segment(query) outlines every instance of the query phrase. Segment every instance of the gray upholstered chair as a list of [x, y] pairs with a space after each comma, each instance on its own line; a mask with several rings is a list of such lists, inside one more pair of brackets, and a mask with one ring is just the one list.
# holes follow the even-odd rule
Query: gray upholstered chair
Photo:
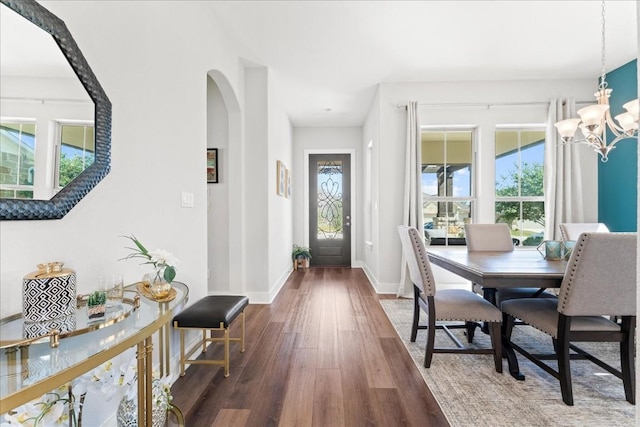
[[[411, 280], [414, 286], [414, 308], [411, 341], [415, 342], [418, 329], [426, 329], [428, 333], [425, 354], [424, 366], [429, 369], [434, 353], [493, 354], [496, 372], [502, 373], [502, 360], [501, 327], [502, 315], [501, 311], [478, 295], [467, 290], [457, 289], [441, 290], [436, 293], [436, 286], [421, 233], [413, 227], [399, 226], [398, 230], [402, 244], [403, 253], [408, 265]], [[456, 328], [468, 328], [468, 322], [487, 322], [491, 338], [492, 348], [469, 348], [464, 346], [449, 329]], [[457, 347], [435, 348], [435, 333], [436, 329], [443, 329], [456, 345]], [[419, 325], [421, 309], [427, 314], [427, 325]], [[441, 321], [466, 322], [463, 324], [435, 324]]]
[[[495, 224], [465, 224], [465, 233], [467, 244], [467, 250], [470, 252], [478, 251], [509, 252], [514, 250], [514, 245], [508, 225], [504, 223], [499, 223]], [[478, 284], [473, 284], [473, 290], [477, 293], [481, 293], [490, 301], [499, 307], [502, 301], [515, 298], [524, 298], [535, 297], [554, 298], [555, 296], [539, 288], [503, 288], [495, 290], [495, 296], [488, 294]]]
[[504, 223], [496, 224], [465, 224], [465, 235], [467, 243], [467, 247], [468, 251], [484, 251], [509, 252], [514, 250], [514, 246], [508, 225]]
[[573, 241], [577, 240], [580, 234], [584, 232], [609, 232], [608, 228], [605, 224], [601, 223], [563, 223], [559, 224], [560, 231], [562, 240], [567, 241]]
[[[511, 343], [514, 349], [559, 380], [564, 404], [573, 405], [570, 359], [588, 359], [622, 380], [627, 401], [635, 405], [635, 376], [634, 347], [636, 315], [636, 265], [637, 233], [583, 233], [579, 237], [569, 260], [567, 269], [560, 290], [559, 299], [524, 299], [504, 301], [502, 305], [506, 338], [510, 339], [514, 319], [517, 318], [551, 336], [558, 364], [558, 371], [542, 361], [542, 357], [548, 359], [547, 355], [531, 354], [516, 344]], [[571, 342], [620, 342], [621, 372], [576, 346]], [[613, 322], [604, 316], [617, 316], [621, 318], [621, 323]]]

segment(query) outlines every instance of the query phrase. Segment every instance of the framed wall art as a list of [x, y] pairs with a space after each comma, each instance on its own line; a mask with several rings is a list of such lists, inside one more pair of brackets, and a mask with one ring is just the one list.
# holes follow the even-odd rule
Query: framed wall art
[[292, 179], [291, 177], [291, 173], [288, 168], [286, 171], [285, 182], [285, 197], [287, 198], [291, 198], [292, 196], [292, 190], [291, 183]]
[[280, 197], [285, 195], [286, 187], [285, 189], [286, 181], [286, 169], [284, 165], [281, 161], [277, 161], [277, 193]]
[[207, 183], [218, 183], [219, 181], [218, 177], [219, 173], [218, 158], [218, 149], [214, 148], [209, 148], [211, 149], [207, 149]]

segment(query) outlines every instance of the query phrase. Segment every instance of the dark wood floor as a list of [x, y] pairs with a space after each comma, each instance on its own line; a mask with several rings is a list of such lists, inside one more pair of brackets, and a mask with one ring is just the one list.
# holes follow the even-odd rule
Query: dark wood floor
[[[185, 376], [177, 380], [172, 389], [175, 403], [185, 414], [187, 426], [323, 426], [449, 426], [443, 414], [378, 302], [378, 298], [361, 269], [335, 268], [311, 268], [294, 271], [273, 303], [269, 305], [250, 305], [246, 311], [246, 353], [239, 353], [238, 344], [232, 344], [230, 377], [224, 378], [222, 368], [195, 364], [188, 368]], [[206, 357], [219, 358], [221, 354], [220, 344], [209, 346]], [[237, 332], [238, 325], [233, 324], [232, 334]]]

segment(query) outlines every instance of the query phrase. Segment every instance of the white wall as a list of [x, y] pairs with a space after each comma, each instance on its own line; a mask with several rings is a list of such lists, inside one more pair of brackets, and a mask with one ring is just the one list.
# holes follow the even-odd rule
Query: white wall
[[[246, 242], [238, 230], [243, 230], [244, 176], [244, 142], [242, 109], [244, 88], [244, 69], [234, 47], [227, 42], [205, 2], [104, 2], [62, 1], [41, 3], [65, 21], [113, 105], [112, 130], [112, 165], [110, 174], [61, 220], [43, 221], [0, 221], [0, 317], [21, 312], [23, 276], [36, 269], [36, 264], [48, 261], [62, 261], [77, 272], [78, 293], [86, 293], [96, 287], [95, 278], [107, 272], [122, 273], [127, 283], [138, 281], [149, 269], [133, 261], [118, 261], [130, 252], [124, 247], [131, 244], [120, 236], [134, 234], [150, 249], [161, 248], [171, 252], [180, 259], [176, 279], [190, 286], [189, 302], [193, 303], [208, 293], [207, 280], [208, 226], [205, 154], [210, 138], [212, 143], [228, 141], [229, 165], [224, 150], [221, 157], [222, 179], [230, 193], [227, 213], [230, 234], [241, 236], [226, 248], [214, 247], [228, 253], [228, 272], [237, 278], [233, 291], [240, 293], [244, 290], [245, 250]], [[215, 76], [227, 111], [228, 128], [218, 127], [218, 119], [208, 116], [208, 74]], [[194, 208], [181, 208], [181, 192], [193, 193]], [[174, 367], [177, 361], [178, 344], [174, 335], [171, 345]], [[211, 104], [213, 111], [223, 112], [219, 99]], [[206, 125], [211, 118], [214, 129]], [[262, 283], [268, 281], [264, 270]]]
[[[422, 104], [480, 103], [484, 104], [546, 102], [555, 97], [573, 97], [578, 101], [590, 101], [593, 97], [593, 79], [577, 81], [521, 81], [487, 82], [417, 83], [380, 84], [377, 99], [379, 110], [372, 108], [367, 119], [365, 140], [374, 139], [373, 158], [378, 160], [373, 165], [372, 176], [378, 177], [378, 182], [372, 182], [373, 200], [379, 198], [379, 224], [373, 238], [373, 253], [378, 255], [366, 258], [365, 269], [373, 275], [374, 284], [379, 292], [395, 292], [400, 278], [400, 244], [395, 227], [402, 222], [406, 120], [406, 110], [398, 107], [414, 100]], [[482, 126], [478, 149], [481, 169], [492, 161], [493, 130], [496, 124], [522, 123], [546, 123], [546, 110], [542, 107], [457, 107], [420, 107], [421, 125], [469, 125]], [[585, 149], [583, 171], [594, 171], [585, 173], [583, 188], [597, 188], [596, 155]], [[491, 193], [494, 181], [493, 174], [483, 174], [479, 190], [483, 197]], [[585, 193], [585, 211], [597, 216], [597, 193]], [[490, 208], [479, 211], [475, 220], [493, 222], [493, 217]], [[379, 131], [379, 145], [375, 140], [377, 127]]]
[[365, 243], [360, 257], [363, 268], [372, 284], [378, 291], [379, 285], [379, 245], [373, 242], [379, 242], [380, 221], [379, 217], [380, 185], [381, 178], [380, 171], [380, 128], [381, 124], [380, 107], [380, 90], [377, 90], [363, 127], [363, 139], [361, 144], [365, 160], [364, 168], [365, 173], [364, 180], [369, 179], [369, 182], [363, 182], [363, 188], [370, 193], [363, 198], [371, 203], [363, 206], [363, 221], [364, 227], [371, 227], [364, 234]]
[[[86, 293], [95, 287], [95, 277], [106, 272], [121, 272], [128, 284], [139, 280], [149, 269], [133, 261], [118, 261], [129, 253], [130, 242], [121, 237], [133, 233], [150, 249], [163, 248], [180, 258], [176, 279], [190, 286], [190, 304], [209, 293], [229, 292], [249, 295], [252, 303], [271, 302], [291, 269], [292, 201], [275, 195], [275, 158], [291, 164], [291, 127], [265, 67], [244, 68], [247, 63], [220, 30], [207, 2], [112, 2], [46, 1], [41, 3], [65, 21], [113, 105], [111, 173], [60, 221], [4, 221], [0, 223], [0, 318], [22, 311], [21, 283], [24, 275], [36, 269], [37, 262], [62, 261], [77, 272], [79, 293]], [[220, 184], [206, 184], [205, 153], [207, 147], [220, 148]], [[193, 208], [181, 207], [182, 191], [194, 194]], [[178, 348], [174, 335], [171, 346], [174, 363]], [[212, 269], [212, 280], [208, 283], [209, 257]]]
[[281, 106], [276, 89], [268, 68], [254, 65], [245, 69], [245, 133], [246, 153], [242, 165], [246, 173], [246, 196], [244, 200], [245, 226], [246, 237], [245, 292], [253, 303], [270, 303], [285, 282], [291, 270], [291, 255], [292, 233], [291, 229], [292, 209], [292, 200], [276, 194], [276, 161], [280, 161], [289, 168], [291, 164], [291, 126], [288, 118]]
[[[162, 248], [174, 253], [181, 261], [176, 279], [190, 285], [192, 302], [207, 294], [207, 252], [207, 205], [205, 172], [207, 71], [215, 68], [226, 74], [237, 93], [241, 84], [238, 58], [216, 26], [205, 2], [101, 2], [49, 1], [41, 3], [65, 21], [113, 105], [112, 150], [112, 169], [110, 174], [63, 219], [51, 221], [3, 221], [0, 225], [0, 312], [2, 316], [21, 311], [21, 284], [23, 275], [34, 270], [37, 263], [59, 260], [77, 271], [79, 292], [86, 292], [94, 286], [94, 277], [105, 272], [121, 272], [127, 282], [138, 281], [148, 268], [131, 261], [117, 261], [127, 254], [127, 242], [121, 236], [133, 233], [151, 248]], [[182, 209], [180, 203], [182, 191], [194, 193], [195, 207]]]
[[246, 290], [250, 295], [252, 299], [258, 298], [264, 301], [268, 288], [266, 281], [266, 276], [268, 269], [268, 236], [269, 212], [266, 208], [269, 204], [270, 189], [276, 188], [270, 186], [270, 179], [268, 173], [268, 127], [269, 123], [268, 114], [268, 97], [267, 86], [268, 72], [265, 67], [253, 67], [245, 70], [245, 116], [246, 120], [245, 127], [247, 154], [245, 163], [248, 179], [245, 205], [247, 212], [246, 230], [248, 239], [251, 243], [247, 248], [246, 255], [251, 264], [246, 273]]
[[[269, 140], [266, 173], [268, 188], [268, 224], [267, 228], [268, 236], [268, 281], [269, 285], [268, 294], [268, 302], [271, 302], [285, 282], [292, 269], [291, 253], [292, 245], [292, 235], [293, 203], [295, 199], [277, 195], [277, 161], [280, 160], [285, 165], [292, 177], [295, 177], [292, 165], [292, 127], [288, 117], [282, 106], [277, 88], [270, 73], [268, 81], [268, 107], [269, 127], [268, 132]], [[263, 175], [254, 177], [257, 180], [265, 180]], [[254, 213], [259, 215], [259, 211]]]

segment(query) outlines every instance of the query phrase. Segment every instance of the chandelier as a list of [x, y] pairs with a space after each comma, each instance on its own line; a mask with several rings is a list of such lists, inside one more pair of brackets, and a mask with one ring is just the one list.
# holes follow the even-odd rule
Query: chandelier
[[[640, 106], [638, 98], [623, 105], [625, 112], [615, 117], [616, 122], [612, 119], [610, 110], [609, 99], [612, 92], [605, 79], [605, 4], [602, 0], [601, 39], [602, 43], [601, 58], [602, 64], [600, 82], [598, 86], [598, 91], [594, 94], [598, 103], [582, 108], [576, 112], [581, 118], [573, 118], [560, 121], [555, 124], [562, 139], [563, 143], [583, 143], [593, 148], [600, 156], [602, 162], [607, 162], [609, 153], [618, 141], [629, 138], [637, 138]], [[606, 135], [607, 126], [616, 138], [607, 146]], [[582, 137], [575, 137], [579, 127]]]

